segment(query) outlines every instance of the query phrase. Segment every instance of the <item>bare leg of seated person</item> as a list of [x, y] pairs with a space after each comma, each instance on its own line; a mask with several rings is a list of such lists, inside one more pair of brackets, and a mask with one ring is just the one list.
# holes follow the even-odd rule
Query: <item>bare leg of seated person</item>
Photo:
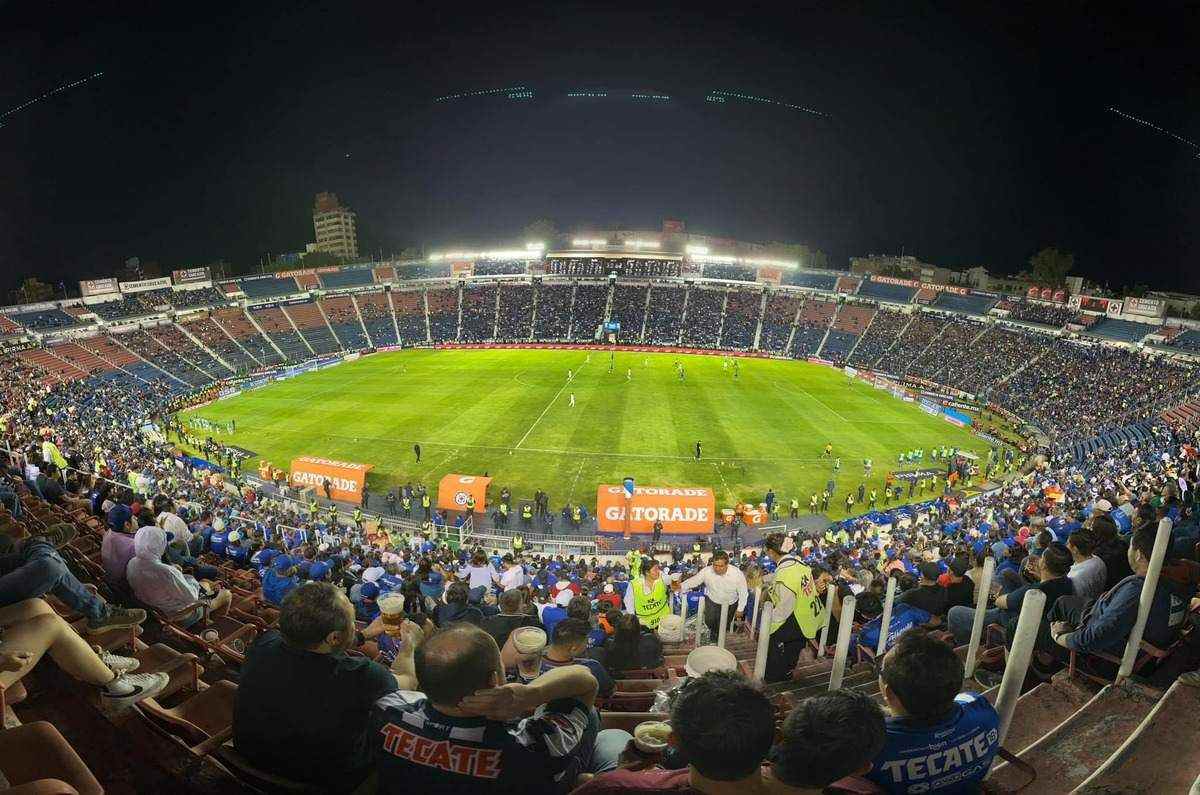
[[62, 670], [80, 681], [102, 687], [102, 702], [113, 707], [125, 706], [159, 693], [170, 679], [166, 674], [118, 675], [77, 632], [39, 598], [17, 603], [0, 609], [0, 625], [5, 629], [0, 642], [0, 686], [11, 687], [48, 654]]

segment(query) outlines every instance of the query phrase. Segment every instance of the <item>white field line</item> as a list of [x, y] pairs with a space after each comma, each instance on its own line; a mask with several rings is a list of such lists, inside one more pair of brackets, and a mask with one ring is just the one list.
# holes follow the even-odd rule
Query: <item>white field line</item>
[[[512, 449], [515, 450], [520, 449], [524, 442], [540, 422], [567, 387], [574, 383], [574, 376], [571, 380], [564, 380], [564, 383], [551, 399]], [[573, 371], [576, 378], [583, 365], [583, 361]]]

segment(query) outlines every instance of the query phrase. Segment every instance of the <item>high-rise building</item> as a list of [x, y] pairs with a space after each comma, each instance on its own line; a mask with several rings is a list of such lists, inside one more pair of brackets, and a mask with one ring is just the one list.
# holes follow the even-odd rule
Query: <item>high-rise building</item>
[[356, 213], [341, 204], [335, 193], [323, 192], [316, 195], [313, 210], [313, 219], [316, 242], [316, 250], [330, 253], [351, 260], [358, 258], [358, 246], [356, 230]]

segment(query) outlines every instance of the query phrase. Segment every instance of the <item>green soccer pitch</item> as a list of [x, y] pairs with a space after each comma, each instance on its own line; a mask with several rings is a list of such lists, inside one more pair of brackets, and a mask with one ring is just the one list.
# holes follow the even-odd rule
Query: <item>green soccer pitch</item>
[[[863, 482], [863, 458], [873, 459], [874, 471], [866, 486], [880, 489], [899, 452], [921, 447], [928, 451], [935, 445], [956, 446], [986, 457], [987, 444], [966, 431], [832, 368], [798, 361], [738, 358], [739, 379], [719, 356], [616, 352], [613, 371], [607, 350], [459, 349], [379, 353], [222, 400], [190, 412], [215, 421], [236, 420], [236, 433], [215, 435], [216, 440], [241, 446], [287, 470], [292, 457], [307, 455], [375, 465], [368, 481], [379, 508], [386, 490], [406, 482], [427, 484], [432, 490], [447, 472], [491, 476], [496, 490], [508, 485], [516, 499], [530, 498], [538, 487], [548, 492], [553, 510], [570, 500], [593, 508], [597, 485], [634, 477], [639, 485], [707, 486], [714, 490], [719, 508], [743, 500], [757, 503], [771, 487], [784, 507], [795, 494], [807, 513], [809, 495], [822, 490], [834, 467], [821, 453], [828, 442], [842, 462], [829, 515], [843, 516], [845, 493]], [[421, 462], [415, 462], [413, 443], [422, 445]], [[694, 460], [695, 442], [702, 443], [702, 460]], [[683, 365], [686, 380], [677, 377], [676, 361]]]

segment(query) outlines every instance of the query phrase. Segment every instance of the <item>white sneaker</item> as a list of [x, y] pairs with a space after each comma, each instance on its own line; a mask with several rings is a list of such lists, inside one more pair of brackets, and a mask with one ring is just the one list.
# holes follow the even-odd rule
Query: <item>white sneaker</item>
[[103, 663], [109, 667], [118, 677], [122, 676], [137, 670], [140, 666], [140, 661], [135, 658], [126, 657], [114, 654], [103, 650], [99, 655]]
[[169, 684], [170, 679], [168, 674], [160, 672], [145, 674], [132, 674], [119, 677], [113, 684], [120, 684], [120, 690], [129, 690], [119, 694], [111, 691], [112, 684], [101, 690], [101, 703], [103, 707], [113, 711], [127, 708], [144, 699], [156, 696]]

